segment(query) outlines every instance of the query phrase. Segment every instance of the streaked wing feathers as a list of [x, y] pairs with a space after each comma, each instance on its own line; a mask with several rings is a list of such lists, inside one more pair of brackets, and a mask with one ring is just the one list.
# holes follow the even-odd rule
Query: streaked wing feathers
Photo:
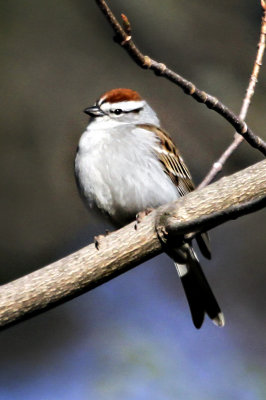
[[[156, 154], [158, 158], [162, 164], [165, 172], [168, 175], [175, 185], [177, 189], [180, 196], [183, 196], [195, 189], [192, 179], [191, 175], [182, 158], [177, 148], [170, 137], [165, 131], [160, 128], [153, 125], [147, 124], [139, 124], [138, 127], [148, 130], [155, 133], [159, 139], [158, 145], [155, 149]], [[203, 232], [203, 233], [196, 236], [197, 241], [200, 249], [202, 253], [206, 258], [211, 259], [211, 254], [209, 244], [209, 239], [208, 234]]]
[[156, 154], [158, 158], [162, 164], [165, 172], [170, 178], [176, 186], [180, 196], [182, 196], [195, 189], [192, 179], [191, 175], [182, 158], [178, 150], [172, 140], [166, 132], [160, 128], [147, 124], [140, 124], [139, 127], [150, 131], [155, 133], [159, 139], [158, 145], [155, 149]]

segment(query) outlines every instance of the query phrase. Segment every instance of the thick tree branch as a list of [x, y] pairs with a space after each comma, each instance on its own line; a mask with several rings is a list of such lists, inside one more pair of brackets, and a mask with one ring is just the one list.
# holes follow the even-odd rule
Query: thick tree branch
[[166, 231], [168, 237], [174, 235], [183, 235], [190, 232], [205, 231], [229, 220], [254, 211], [266, 206], [266, 161], [263, 161], [231, 176], [223, 178], [217, 182], [201, 190], [196, 190], [174, 203], [163, 206], [146, 217], [139, 225], [137, 231], [134, 228], [134, 223], [110, 234], [102, 241], [99, 252], [92, 244], [52, 264], [1, 287], [0, 292], [0, 326], [3, 327], [55, 306], [81, 294], [115, 277], [163, 251]]
[[141, 68], [153, 70], [156, 74], [166, 78], [183, 89], [186, 94], [190, 95], [199, 102], [204, 104], [209, 108], [215, 111], [228, 121], [233, 126], [237, 133], [243, 136], [246, 141], [253, 147], [259, 150], [262, 154], [266, 155], [266, 143], [261, 138], [254, 134], [244, 121], [241, 119], [222, 103], [218, 99], [199, 89], [192, 83], [168, 68], [165, 64], [160, 63], [141, 53], [133, 41], [129, 32], [129, 26], [131, 31], [130, 23], [124, 13], [122, 18], [124, 27], [124, 29], [120, 24], [105, 1], [106, 0], [95, 0], [97, 4], [103, 13], [115, 32], [115, 38], [118, 43], [123, 46], [131, 57]]

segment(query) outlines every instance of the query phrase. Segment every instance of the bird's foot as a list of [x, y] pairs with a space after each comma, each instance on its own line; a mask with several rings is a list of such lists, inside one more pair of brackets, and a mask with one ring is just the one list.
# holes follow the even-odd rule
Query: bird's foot
[[143, 211], [140, 211], [136, 216], [136, 222], [134, 226], [135, 230], [137, 230], [139, 224], [143, 221], [145, 217], [151, 213], [154, 209], [152, 208], [148, 208]]
[[94, 237], [94, 243], [97, 250], [99, 250], [101, 243], [104, 238], [110, 234], [109, 230], [107, 230], [106, 229], [105, 234], [101, 234]]

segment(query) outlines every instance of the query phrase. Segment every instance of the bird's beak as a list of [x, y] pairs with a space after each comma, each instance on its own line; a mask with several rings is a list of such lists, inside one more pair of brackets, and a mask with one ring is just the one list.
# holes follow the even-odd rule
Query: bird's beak
[[92, 106], [85, 109], [84, 112], [85, 113], [92, 117], [97, 117], [105, 115], [105, 114], [100, 108], [97, 104], [96, 106]]

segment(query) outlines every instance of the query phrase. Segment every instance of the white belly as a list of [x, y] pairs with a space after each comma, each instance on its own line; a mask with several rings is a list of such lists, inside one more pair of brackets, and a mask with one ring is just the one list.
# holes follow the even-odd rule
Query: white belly
[[135, 129], [134, 133], [129, 133], [125, 130], [113, 133], [100, 131], [95, 133], [87, 130], [81, 138], [75, 164], [75, 168], [82, 195], [89, 206], [95, 205], [102, 210], [108, 213], [113, 220], [121, 225], [135, 218], [136, 213], [149, 207], [153, 208], [176, 199], [178, 195], [176, 188], [168, 176], [164, 172], [160, 163], [153, 153], [153, 146], [156, 140], [150, 132], [139, 134], [140, 129]]

